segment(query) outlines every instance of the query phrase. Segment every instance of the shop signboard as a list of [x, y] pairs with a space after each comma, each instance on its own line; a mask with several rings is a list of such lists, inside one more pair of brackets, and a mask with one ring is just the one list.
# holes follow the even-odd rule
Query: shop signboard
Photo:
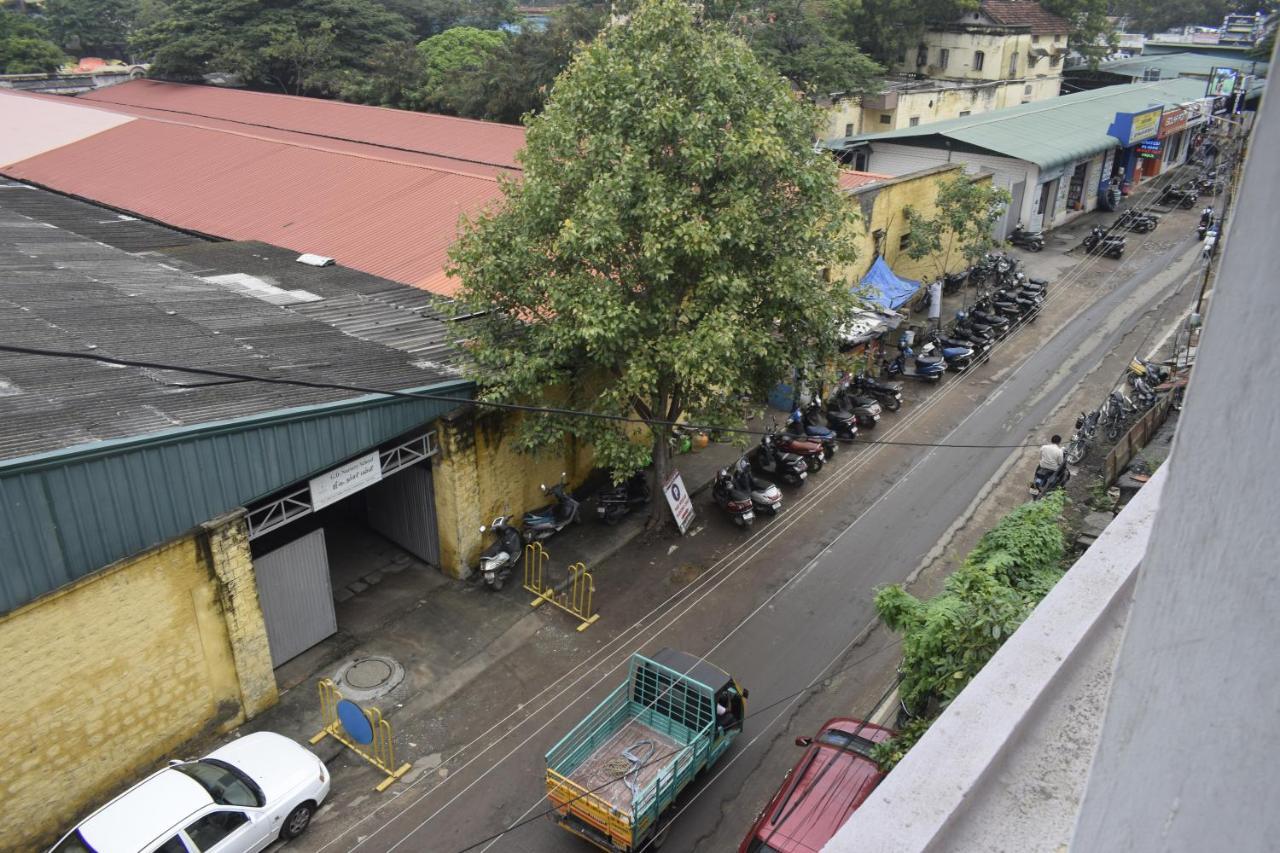
[[1113, 122], [1106, 132], [1118, 140], [1122, 147], [1128, 148], [1143, 140], [1156, 136], [1159, 131], [1163, 106], [1159, 106], [1144, 111], [1133, 113], [1117, 113]]
[[1206, 123], [1212, 112], [1213, 99], [1207, 98], [1202, 98], [1184, 104], [1182, 108], [1185, 112], [1186, 120], [1185, 127], [1190, 128], [1199, 126]]
[[382, 477], [382, 472], [379, 452], [375, 450], [368, 454], [311, 479], [309, 484], [312, 507], [317, 511], [380, 481]]
[[1161, 156], [1161, 152], [1163, 144], [1162, 140], [1154, 139], [1150, 139], [1142, 142], [1137, 146], [1138, 157], [1145, 159], [1157, 159]]
[[1187, 111], [1183, 108], [1179, 107], [1165, 110], [1162, 115], [1157, 139], [1165, 139], [1183, 130], [1187, 125]]
[[1213, 67], [1206, 92], [1207, 97], [1228, 97], [1235, 94], [1240, 78], [1240, 72], [1236, 69], [1228, 67]]

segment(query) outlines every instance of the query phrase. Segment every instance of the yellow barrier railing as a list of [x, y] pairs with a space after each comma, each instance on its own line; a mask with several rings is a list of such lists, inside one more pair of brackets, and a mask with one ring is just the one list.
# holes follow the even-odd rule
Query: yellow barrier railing
[[595, 588], [592, 574], [581, 561], [568, 567], [568, 588], [560, 591], [546, 584], [546, 563], [549, 556], [540, 542], [531, 542], [526, 547], [524, 566], [524, 588], [536, 596], [530, 606], [537, 607], [544, 603], [548, 603], [582, 620], [576, 630], [581, 632], [598, 620], [599, 615], [592, 611]]
[[[351, 701], [344, 699], [332, 680], [324, 678], [318, 684], [323, 728], [309, 740], [314, 745], [328, 736], [332, 736], [359, 756], [386, 774], [387, 778], [374, 787], [376, 791], [383, 791], [408, 771], [412, 765], [406, 762], [396, 767], [392, 727], [377, 708], [362, 708]], [[362, 717], [367, 723], [367, 730], [355, 732], [350, 731], [340, 715], [340, 706], [345, 705], [345, 712], [353, 715], [356, 722]]]

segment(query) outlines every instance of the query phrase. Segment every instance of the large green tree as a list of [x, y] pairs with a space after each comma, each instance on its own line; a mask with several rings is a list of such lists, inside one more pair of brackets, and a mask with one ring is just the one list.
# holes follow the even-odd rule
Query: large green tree
[[63, 48], [82, 56], [94, 56], [123, 59], [128, 58], [127, 43], [138, 22], [141, 6], [138, 0], [46, 0], [42, 11], [53, 36]]
[[[794, 97], [785, 81], [762, 65], [743, 42], [717, 26], [699, 27], [683, 0], [649, 0], [625, 24], [608, 28], [573, 60], [541, 114], [529, 120], [522, 181], [504, 184], [505, 204], [466, 225], [451, 255], [462, 284], [457, 310], [480, 315], [468, 323], [470, 349], [485, 399], [540, 404], [554, 388], [569, 407], [605, 415], [638, 417], [650, 425], [648, 447], [633, 442], [622, 425], [603, 420], [536, 415], [524, 418], [520, 438], [527, 448], [559, 443], [570, 433], [593, 444], [599, 462], [620, 479], [652, 461], [654, 481], [661, 481], [669, 466], [668, 422], [687, 416], [698, 422], [724, 425], [741, 421], [739, 394], [763, 395], [794, 367], [821, 361], [836, 351], [839, 327], [853, 304], [849, 288], [822, 273], [852, 259], [851, 209], [838, 193], [836, 166], [812, 148], [818, 112]], [[656, 500], [653, 521], [666, 516], [665, 502]]]
[[1084, 57], [1093, 68], [1112, 51], [1119, 42], [1115, 29], [1108, 17], [1109, 11], [1108, 0], [1040, 0], [1040, 6], [1070, 22], [1071, 29], [1068, 35], [1069, 46]]
[[459, 26], [492, 29], [517, 20], [516, 5], [513, 0], [377, 0], [379, 5], [407, 20], [412, 27], [415, 40], [422, 40]]
[[744, 37], [758, 56], [801, 89], [813, 95], [824, 95], [838, 92], [861, 93], [877, 90], [884, 70], [852, 41], [838, 37], [836, 24], [824, 7], [801, 0], [765, 0], [748, 13], [738, 8], [730, 12], [726, 20], [733, 29]]
[[1008, 191], [984, 181], [976, 181], [972, 176], [960, 174], [951, 178], [938, 180], [934, 216], [925, 216], [912, 206], [907, 206], [904, 211], [908, 224], [908, 256], [915, 260], [932, 259], [938, 277], [942, 277], [954, 262], [962, 258], [971, 265], [998, 245], [992, 234], [995, 224], [1003, 214], [1011, 198]]
[[51, 39], [48, 30], [38, 21], [18, 12], [0, 8], [0, 73], [15, 74], [46, 73], [56, 70], [69, 59]]
[[499, 30], [485, 30], [463, 26], [449, 29], [420, 43], [417, 48], [424, 73], [422, 102], [427, 110], [456, 114], [471, 113], [475, 105], [474, 86], [468, 86], [468, 79], [482, 71], [490, 61], [500, 54], [508, 39], [507, 34]]
[[133, 36], [132, 43], [136, 52], [153, 63], [153, 76], [194, 81], [211, 72], [237, 73], [251, 86], [294, 94], [320, 94], [334, 90], [340, 72], [367, 71], [383, 46], [411, 39], [408, 23], [371, 0], [170, 0], [162, 17]]

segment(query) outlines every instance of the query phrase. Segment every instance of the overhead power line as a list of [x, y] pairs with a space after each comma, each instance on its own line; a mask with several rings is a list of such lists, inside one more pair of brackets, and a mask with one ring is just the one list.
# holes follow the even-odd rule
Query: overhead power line
[[[264, 376], [220, 369], [120, 358], [99, 353], [88, 353], [0, 344], [0, 352], [97, 362], [135, 368], [175, 371], [232, 380], [328, 390], [337, 390], [407, 399], [416, 399], [476, 406], [524, 413], [603, 420], [616, 423], [679, 428], [683, 430], [725, 433], [758, 437], [777, 434], [766, 430], [690, 424], [664, 420], [647, 420], [636, 417], [555, 407], [496, 402], [427, 392], [407, 391], [344, 383]], [[1041, 445], [1029, 443], [1005, 444], [952, 444], [935, 442], [886, 440], [854, 438], [852, 444], [965, 449], [1014, 449], [1037, 448]]]

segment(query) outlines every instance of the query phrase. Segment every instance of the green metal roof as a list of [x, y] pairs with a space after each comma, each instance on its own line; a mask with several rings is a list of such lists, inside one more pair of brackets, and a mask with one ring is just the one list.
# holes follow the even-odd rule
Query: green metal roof
[[1146, 55], [1132, 58], [1101, 63], [1095, 71], [1100, 74], [1115, 74], [1128, 77], [1143, 78], [1149, 70], [1158, 69], [1162, 80], [1166, 81], [1187, 76], [1199, 76], [1207, 80], [1214, 67], [1230, 67], [1247, 74], [1266, 77], [1269, 63], [1249, 59], [1245, 57], [1233, 57], [1197, 52]]
[[936, 141], [952, 140], [1000, 155], [1037, 164], [1042, 169], [1049, 169], [1093, 156], [1116, 147], [1118, 141], [1106, 133], [1117, 112], [1140, 112], [1155, 105], [1177, 105], [1204, 96], [1205, 82], [1197, 79], [1178, 79], [1157, 82], [1111, 86], [981, 114], [877, 134], [866, 134], [850, 139], [849, 143]]
[[[372, 395], [87, 444], [0, 462], [0, 614], [119, 560], [175, 537], [204, 522], [305, 479], [442, 416], [457, 403]], [[457, 380], [408, 391], [469, 399], [474, 386], [470, 381]]]

